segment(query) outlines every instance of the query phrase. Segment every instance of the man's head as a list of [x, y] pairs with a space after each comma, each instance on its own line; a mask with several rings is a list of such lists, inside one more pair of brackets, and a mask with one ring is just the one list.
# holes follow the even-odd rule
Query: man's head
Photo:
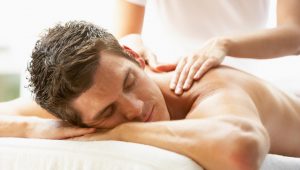
[[121, 123], [129, 121], [145, 121], [150, 112], [154, 108], [156, 112], [165, 112], [161, 116], [152, 114], [152, 118], [156, 117], [155, 121], [169, 119], [169, 117], [161, 92], [155, 83], [149, 79], [138, 65], [136, 61], [119, 44], [112, 34], [103, 29], [91, 24], [84, 22], [70, 22], [63, 25], [57, 25], [53, 28], [49, 29], [47, 33], [37, 42], [32, 54], [32, 59], [28, 69], [30, 73], [30, 85], [35, 96], [36, 102], [44, 108], [58, 117], [73, 124], [81, 126], [92, 126], [106, 128], [111, 128]]

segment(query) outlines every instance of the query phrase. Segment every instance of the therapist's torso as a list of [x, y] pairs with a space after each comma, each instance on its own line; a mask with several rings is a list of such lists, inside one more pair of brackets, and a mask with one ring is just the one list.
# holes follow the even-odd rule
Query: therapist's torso
[[214, 37], [236, 35], [251, 32], [265, 28], [268, 18], [269, 0], [187, 0], [147, 0], [146, 5], [145, 18], [143, 30], [143, 37], [145, 44], [157, 54], [162, 62], [176, 61], [180, 57], [200, 47], [207, 40]]

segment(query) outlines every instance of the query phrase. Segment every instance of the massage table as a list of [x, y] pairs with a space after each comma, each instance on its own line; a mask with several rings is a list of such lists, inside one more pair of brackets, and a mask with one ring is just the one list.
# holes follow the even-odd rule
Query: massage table
[[[81, 141], [55, 140], [36, 139], [14, 138], [0, 138], [0, 170], [203, 170], [199, 165], [189, 158], [185, 156], [166, 150], [151, 146], [140, 144], [116, 141], [91, 141], [87, 142]], [[300, 158], [294, 158], [269, 154], [266, 158], [260, 170], [300, 170]]]

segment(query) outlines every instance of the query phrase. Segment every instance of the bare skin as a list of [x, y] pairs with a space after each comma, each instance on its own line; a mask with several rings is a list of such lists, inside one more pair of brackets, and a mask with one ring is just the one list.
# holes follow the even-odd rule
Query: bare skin
[[[223, 66], [216, 69], [213, 69], [206, 74], [201, 81], [195, 83], [192, 88], [180, 97], [178, 97], [168, 90], [168, 83], [166, 80], [171, 80], [172, 73], [159, 74], [149, 71], [148, 73], [152, 74], [153, 78], [157, 83], [163, 92], [170, 114], [174, 116], [172, 119], [193, 118], [204, 118], [212, 116], [212, 108], [207, 112], [194, 112], [195, 108], [203, 106], [206, 107], [214, 108], [221, 99], [217, 96], [228, 93], [225, 91], [232, 91], [232, 93], [237, 93], [241, 90], [244, 95], [236, 94], [228, 94], [229, 100], [231, 95], [237, 95], [237, 99], [249, 96], [249, 99], [253, 102], [246, 105], [254, 104], [258, 114], [257, 120], [258, 118], [267, 130], [271, 141], [270, 153], [300, 157], [300, 148], [299, 150], [300, 137], [299, 133], [300, 129], [300, 98], [293, 95], [286, 94], [268, 83], [258, 78], [238, 70]], [[234, 101], [223, 101], [229, 105]], [[235, 89], [239, 87], [239, 91]]]
[[8, 102], [4, 102], [0, 103], [0, 137], [13, 137], [32, 138], [55, 139], [64, 139], [72, 137], [81, 136], [90, 133], [92, 133], [96, 130], [92, 128], [81, 128], [73, 126], [63, 121], [56, 118], [38, 105], [30, 100], [26, 99], [19, 98]]
[[[193, 84], [192, 88], [181, 96], [176, 95], [168, 88], [173, 72], [157, 74], [148, 69], [144, 71], [135, 64], [125, 58], [112, 56], [103, 58], [105, 63], [95, 75], [104, 79], [97, 78], [96, 83], [77, 99], [76, 108], [80, 111], [85, 122], [94, 127], [112, 129], [108, 131], [91, 134], [76, 138], [73, 140], [117, 140], [147, 144], [179, 153], [188, 156], [206, 169], [258, 169], [267, 152], [291, 156], [300, 156], [298, 145], [300, 141], [299, 133], [300, 115], [300, 103], [299, 98], [287, 95], [263, 81], [248, 74], [225, 66], [210, 70], [200, 81]], [[119, 110], [109, 118], [105, 118], [95, 121], [91, 120], [100, 109], [106, 105], [103, 101], [117, 102]], [[18, 115], [38, 116], [49, 118], [46, 112], [35, 104], [30, 104], [23, 107], [19, 106], [14, 108], [22, 108]], [[76, 131], [72, 126], [69, 134], [57, 133], [65, 131], [58, 127], [56, 134], [54, 128], [54, 136], [41, 136], [45, 138], [57, 138], [77, 136], [92, 132], [88, 130]], [[121, 92], [118, 86], [122, 86], [124, 77], [123, 71], [129, 68], [133, 71], [125, 82], [126, 90]], [[151, 106], [156, 100], [155, 109], [148, 118], [149, 102]], [[41, 131], [37, 136], [46, 134]], [[41, 121], [39, 127], [45, 127]], [[102, 83], [110, 83], [109, 87]], [[54, 127], [49, 125], [48, 131]], [[119, 67], [114, 67], [116, 63]], [[109, 76], [109, 80], [105, 75]]]
[[[209, 71], [200, 81], [195, 83], [190, 90], [178, 97], [169, 87], [173, 72], [159, 74], [147, 69], [145, 72], [133, 63], [124, 58], [108, 54], [101, 54], [100, 68], [95, 72], [93, 85], [72, 102], [72, 106], [79, 111], [84, 122], [88, 125], [102, 129], [112, 129], [107, 131], [83, 136], [73, 140], [118, 140], [146, 144], [170, 150], [188, 156], [206, 169], [258, 169], [268, 152], [292, 156], [300, 156], [300, 151], [298, 147], [300, 140], [298, 132], [300, 128], [300, 102], [297, 98], [289, 96], [261, 80], [243, 72], [223, 66]], [[130, 74], [123, 74], [130, 68]], [[150, 112], [149, 105], [154, 106]], [[285, 139], [284, 141], [277, 139]]]

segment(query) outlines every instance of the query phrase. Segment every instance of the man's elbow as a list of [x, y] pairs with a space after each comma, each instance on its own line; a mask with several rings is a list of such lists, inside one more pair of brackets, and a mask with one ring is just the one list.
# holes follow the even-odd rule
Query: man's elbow
[[289, 43], [290, 47], [291, 47], [295, 50], [292, 50], [292, 54], [290, 55], [299, 55], [300, 53], [300, 25], [298, 22], [297, 24], [293, 23], [294, 24], [287, 24], [285, 27], [286, 30], [291, 34], [292, 34], [292, 38]]
[[270, 145], [269, 138], [267, 131], [262, 127], [257, 126], [249, 124], [246, 130], [245, 129], [241, 129], [241, 131], [236, 135], [236, 139], [232, 141], [232, 146], [233, 144], [232, 150], [229, 152], [228, 161], [232, 169], [233, 170], [258, 170], [260, 167], [265, 157], [269, 150]]
[[236, 145], [232, 151], [230, 156], [227, 158], [229, 158], [229, 162], [232, 168], [232, 170], [258, 170], [261, 165], [268, 150], [267, 148], [262, 146], [263, 144], [259, 141], [258, 140], [253, 138], [254, 137], [245, 137], [247, 138], [240, 139], [240, 140]]
[[[264, 127], [250, 121], [237, 118], [239, 119], [233, 119], [221, 120], [223, 126], [219, 126], [220, 130], [215, 131], [218, 137], [214, 137], [214, 139], [209, 141], [206, 146], [209, 146], [208, 150], [210, 150], [205, 160], [196, 161], [207, 169], [237, 170], [258, 170], [260, 167], [265, 157], [269, 150], [269, 137], [267, 132]], [[198, 154], [202, 154], [199, 151]]]

